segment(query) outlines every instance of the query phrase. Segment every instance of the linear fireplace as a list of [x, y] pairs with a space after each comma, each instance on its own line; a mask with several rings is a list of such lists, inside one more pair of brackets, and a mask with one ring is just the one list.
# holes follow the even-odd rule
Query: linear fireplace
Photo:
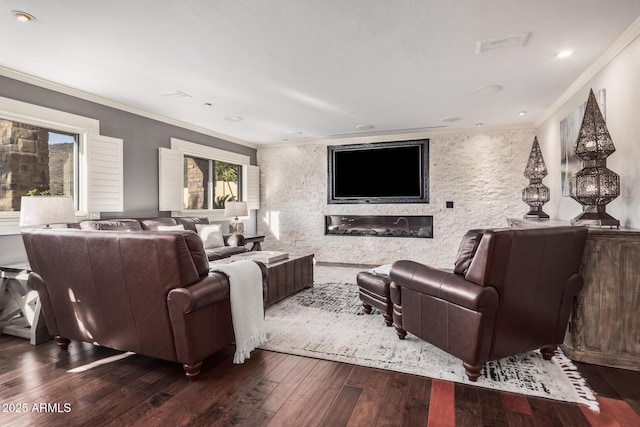
[[325, 235], [366, 236], [391, 237], [428, 238], [433, 238], [433, 216], [402, 216], [380, 215], [325, 215]]

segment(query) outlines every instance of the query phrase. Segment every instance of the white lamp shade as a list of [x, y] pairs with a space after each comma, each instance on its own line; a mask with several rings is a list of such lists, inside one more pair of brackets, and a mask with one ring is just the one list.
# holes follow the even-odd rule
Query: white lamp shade
[[224, 215], [227, 217], [231, 217], [248, 216], [247, 202], [225, 202], [225, 210]]
[[71, 196], [23, 196], [21, 199], [21, 205], [19, 225], [22, 226], [47, 225], [51, 224], [72, 223], [76, 221], [73, 200]]

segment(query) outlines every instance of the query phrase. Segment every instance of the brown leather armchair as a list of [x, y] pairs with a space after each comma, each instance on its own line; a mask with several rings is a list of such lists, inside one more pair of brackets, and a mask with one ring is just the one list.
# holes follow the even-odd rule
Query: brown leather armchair
[[49, 332], [56, 337], [61, 348], [66, 349], [70, 340], [77, 340], [157, 358], [182, 363], [188, 377], [192, 379], [199, 374], [203, 360], [232, 342], [234, 338], [230, 304], [228, 277], [221, 273], [209, 273], [209, 264], [201, 239], [194, 232], [120, 231], [99, 232], [69, 229], [41, 230], [23, 230], [22, 234], [32, 273], [28, 280], [29, 285], [38, 292]]
[[401, 340], [409, 332], [462, 360], [467, 375], [472, 382], [477, 380], [484, 362], [539, 349], [546, 360], [551, 359], [558, 344], [562, 343], [574, 298], [584, 284], [580, 269], [587, 233], [586, 227], [571, 227], [567, 226], [523, 229], [471, 230], [463, 238], [453, 272], [436, 269], [411, 261], [396, 261], [390, 271], [394, 325]]

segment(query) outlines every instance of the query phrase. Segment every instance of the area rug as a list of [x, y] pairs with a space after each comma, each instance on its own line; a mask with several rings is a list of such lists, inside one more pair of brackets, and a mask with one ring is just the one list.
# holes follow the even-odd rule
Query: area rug
[[409, 333], [404, 340], [398, 340], [393, 327], [386, 327], [381, 314], [375, 308], [370, 315], [365, 314], [358, 296], [358, 289], [355, 284], [343, 283], [323, 283], [302, 291], [266, 309], [267, 341], [261, 349], [390, 370], [499, 390], [588, 405], [593, 410], [598, 410], [598, 403], [593, 393], [570, 360], [559, 349], [551, 361], [545, 361], [537, 351], [486, 363], [477, 382], [471, 383], [466, 376], [461, 361]]

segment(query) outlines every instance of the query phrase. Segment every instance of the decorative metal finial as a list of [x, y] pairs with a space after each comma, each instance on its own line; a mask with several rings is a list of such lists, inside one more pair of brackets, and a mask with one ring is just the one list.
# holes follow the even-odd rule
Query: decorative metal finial
[[529, 178], [530, 184], [522, 190], [522, 199], [526, 204], [530, 206], [530, 211], [524, 215], [524, 219], [535, 219], [544, 220], [549, 219], [549, 215], [542, 210], [542, 206], [550, 200], [550, 192], [548, 187], [542, 183], [542, 180], [548, 173], [540, 148], [537, 137], [535, 137], [524, 173], [525, 177]]
[[570, 195], [583, 206], [583, 212], [570, 222], [576, 225], [619, 227], [619, 221], [606, 213], [606, 205], [620, 195], [620, 183], [618, 174], [606, 168], [606, 159], [616, 150], [601, 112], [598, 106], [593, 90], [591, 89], [587, 103], [584, 116], [575, 147], [576, 156], [582, 160], [583, 168], [571, 178]]

